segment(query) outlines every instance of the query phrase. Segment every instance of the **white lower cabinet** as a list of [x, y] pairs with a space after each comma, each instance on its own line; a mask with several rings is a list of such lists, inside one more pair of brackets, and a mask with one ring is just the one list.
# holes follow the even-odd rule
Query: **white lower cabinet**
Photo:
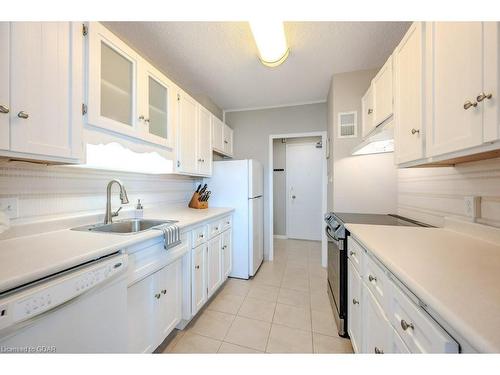
[[140, 281], [132, 285], [128, 289], [128, 351], [134, 353], [140, 353], [151, 352], [163, 341], [179, 322], [181, 318], [182, 301], [181, 297], [182, 273], [181, 274], [182, 267], [181, 258], [173, 263], [164, 267]]
[[207, 301], [206, 272], [206, 253], [207, 245], [203, 244], [192, 250], [192, 267], [191, 271], [192, 273], [192, 315], [194, 316]]
[[232, 269], [232, 230], [227, 230], [222, 233], [222, 262], [223, 280], [227, 279]]
[[[358, 353], [459, 353], [459, 345], [416, 301], [408, 296], [409, 291], [405, 291], [394, 276], [368, 251], [364, 250], [360, 244], [350, 236], [348, 243], [349, 250], [348, 271], [348, 331], [354, 351]], [[360, 262], [362, 266], [357, 269], [353, 260], [353, 254], [361, 255]]]
[[218, 235], [209, 241], [207, 249], [207, 253], [208, 257], [207, 262], [207, 294], [210, 298], [222, 283], [223, 278], [222, 269], [222, 235]]

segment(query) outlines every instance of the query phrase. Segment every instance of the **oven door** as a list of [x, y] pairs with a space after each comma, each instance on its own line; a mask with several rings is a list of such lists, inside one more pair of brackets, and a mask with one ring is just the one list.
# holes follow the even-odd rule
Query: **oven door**
[[333, 232], [333, 230], [330, 226], [326, 226], [325, 230], [328, 241], [327, 255], [328, 261], [328, 266], [327, 270], [328, 276], [328, 292], [336, 321], [339, 335], [345, 337], [347, 336], [346, 327], [346, 308], [345, 304], [346, 300], [346, 282], [347, 276], [344, 269], [346, 268], [344, 264], [346, 253], [344, 250], [344, 243], [345, 239], [338, 239]]

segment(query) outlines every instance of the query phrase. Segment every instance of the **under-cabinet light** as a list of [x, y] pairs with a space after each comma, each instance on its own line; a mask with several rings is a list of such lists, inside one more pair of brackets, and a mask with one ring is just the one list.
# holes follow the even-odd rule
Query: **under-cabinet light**
[[392, 152], [394, 151], [394, 139], [389, 139], [387, 140], [383, 140], [375, 141], [368, 143], [357, 149], [352, 152], [352, 155], [361, 155], [372, 154]]
[[271, 67], [275, 67], [283, 63], [289, 55], [289, 50], [286, 39], [283, 22], [279, 21], [260, 20], [258, 21], [249, 21], [251, 30], [259, 52], [261, 62], [265, 65]]

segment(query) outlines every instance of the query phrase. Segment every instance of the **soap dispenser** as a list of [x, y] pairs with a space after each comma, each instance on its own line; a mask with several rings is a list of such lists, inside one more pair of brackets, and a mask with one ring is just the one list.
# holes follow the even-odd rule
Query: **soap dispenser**
[[135, 218], [143, 218], [143, 207], [141, 203], [140, 199], [138, 199], [137, 204], [135, 210]]

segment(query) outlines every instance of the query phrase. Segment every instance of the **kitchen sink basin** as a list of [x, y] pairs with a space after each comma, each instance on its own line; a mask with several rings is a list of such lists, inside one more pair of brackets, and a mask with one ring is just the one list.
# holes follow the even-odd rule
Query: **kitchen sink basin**
[[123, 219], [125, 220], [116, 221], [112, 223], [106, 224], [98, 224], [81, 226], [81, 227], [72, 228], [72, 230], [79, 231], [84, 231], [99, 232], [117, 234], [134, 234], [146, 231], [153, 228], [165, 225], [173, 225], [178, 221], [172, 220], [161, 220], [139, 219]]

